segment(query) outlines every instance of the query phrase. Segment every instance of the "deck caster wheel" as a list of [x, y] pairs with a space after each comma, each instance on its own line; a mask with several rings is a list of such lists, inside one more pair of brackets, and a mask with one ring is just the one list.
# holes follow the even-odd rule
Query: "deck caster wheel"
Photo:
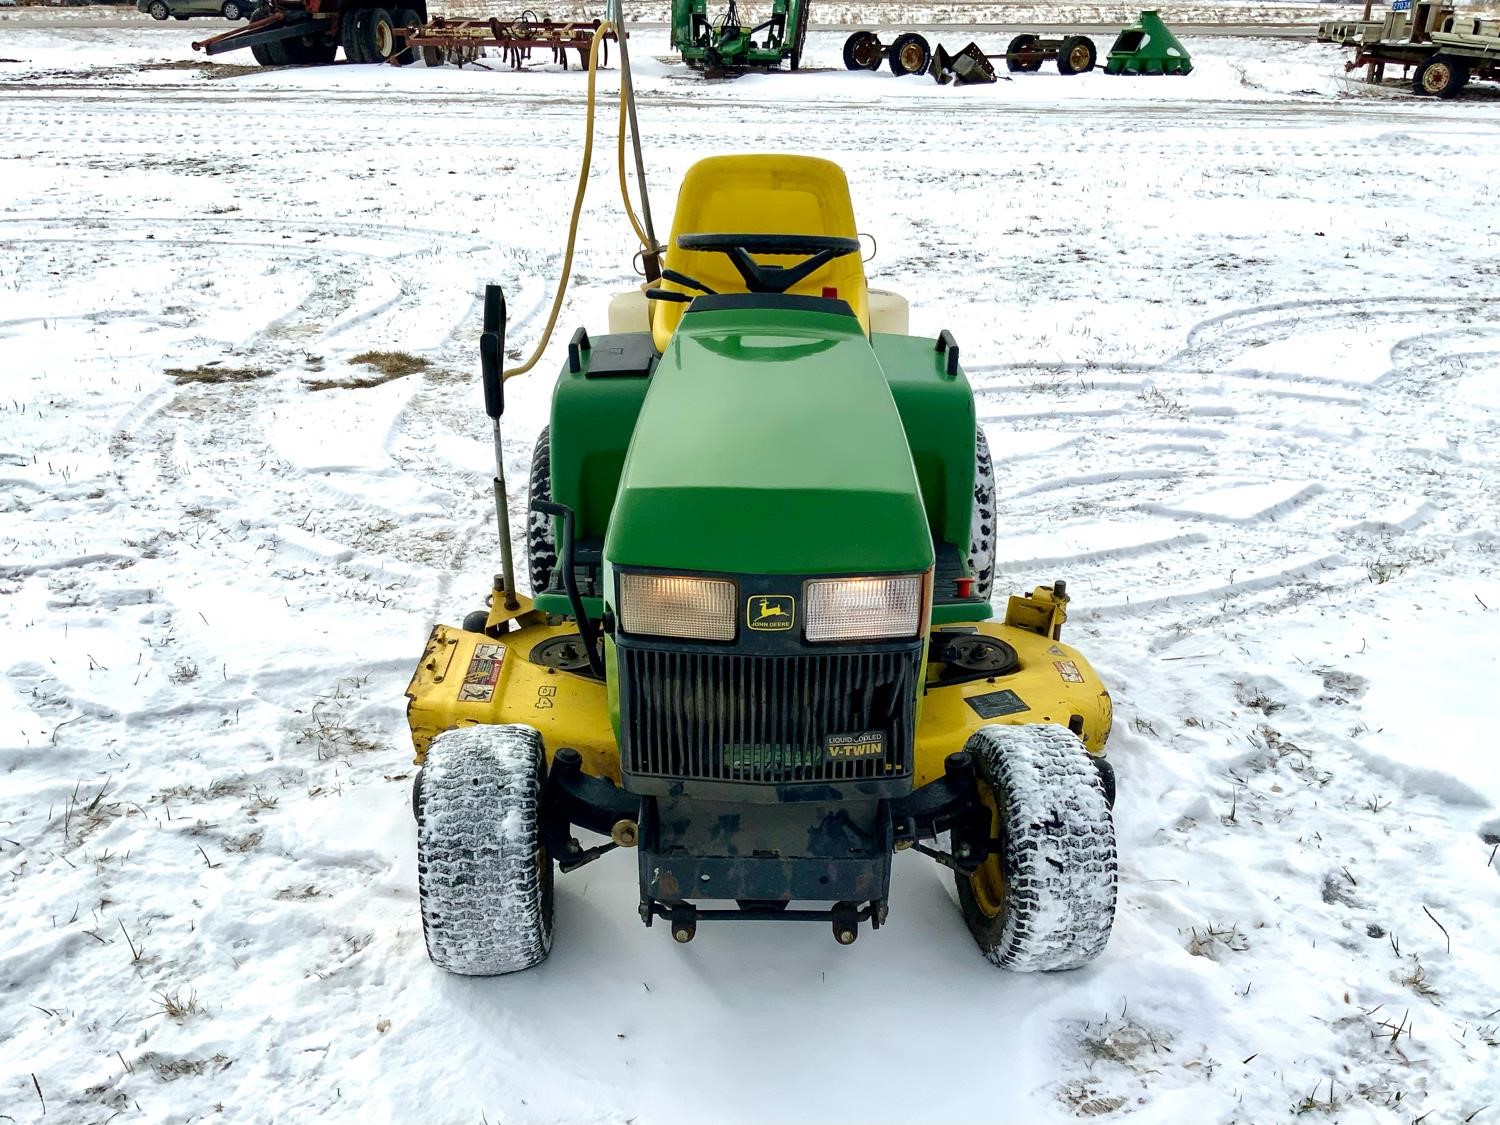
[[692, 941], [696, 935], [697, 929], [696, 919], [684, 911], [674, 911], [671, 921], [671, 931], [673, 939], [680, 944], [686, 944]]
[[839, 902], [832, 910], [832, 930], [835, 940], [841, 945], [849, 946], [857, 940], [859, 922], [857, 905], [849, 902]]
[[484, 634], [489, 615], [489, 610], [477, 610], [464, 615], [462, 626], [465, 631]]

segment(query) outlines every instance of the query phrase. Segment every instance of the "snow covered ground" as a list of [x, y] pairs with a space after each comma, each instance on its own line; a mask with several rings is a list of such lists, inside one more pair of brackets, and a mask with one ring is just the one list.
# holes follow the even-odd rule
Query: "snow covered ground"
[[[193, 64], [186, 43], [207, 29], [59, 25], [1, 32], [0, 196], [0, 1122], [696, 1122], [787, 1121], [1490, 1122], [1500, 1115], [1500, 761], [1491, 745], [1500, 715], [1500, 295], [1499, 98], [1480, 89], [1446, 104], [1343, 83], [1339, 49], [1258, 39], [1187, 39], [1200, 69], [1186, 79], [1033, 76], [966, 91], [837, 69], [842, 32], [812, 36], [813, 74], [705, 84], [669, 64], [659, 29], [637, 40], [642, 119], [659, 223], [689, 162], [712, 151], [805, 150], [841, 161], [878, 250], [872, 278], [912, 297], [914, 332], [957, 332], [1000, 474], [1006, 533], [998, 591], [1066, 577], [1075, 601], [1069, 632], [1114, 689], [1123, 895], [1113, 944], [1093, 968], [1058, 978], [1009, 977], [984, 962], [966, 935], [944, 876], [915, 854], [899, 856], [890, 927], [841, 949], [821, 927], [707, 926], [687, 948], [636, 919], [633, 856], [620, 853], [559, 882], [557, 946], [541, 969], [493, 982], [447, 978], [426, 962], [417, 914], [403, 689], [430, 625], [476, 607], [495, 566], [487, 427], [474, 381], [480, 286], [499, 280], [512, 300], [511, 346], [530, 350], [553, 282], [583, 127], [578, 73], [345, 67], [267, 73]], [[634, 283], [605, 131], [552, 368], [573, 325], [602, 325], [609, 295]], [[506, 471], [522, 482], [551, 381], [543, 372], [511, 385]], [[354, 359], [369, 350], [409, 352], [427, 367], [392, 379]]]

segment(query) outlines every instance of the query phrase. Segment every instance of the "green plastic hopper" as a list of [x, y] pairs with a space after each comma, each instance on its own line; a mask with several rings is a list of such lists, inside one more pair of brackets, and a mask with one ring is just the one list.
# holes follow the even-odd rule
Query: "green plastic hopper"
[[1136, 75], [1189, 74], [1192, 69], [1191, 57], [1160, 18], [1157, 10], [1142, 11], [1135, 23], [1121, 31], [1108, 54], [1104, 69], [1108, 75]]

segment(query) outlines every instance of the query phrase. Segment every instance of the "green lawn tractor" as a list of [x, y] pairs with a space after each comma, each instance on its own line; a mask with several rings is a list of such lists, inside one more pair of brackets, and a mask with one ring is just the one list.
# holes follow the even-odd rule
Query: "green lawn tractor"
[[[803, 156], [716, 156], [693, 165], [683, 182], [659, 279], [614, 301], [608, 334], [574, 334], [532, 462], [527, 548], [532, 598], [498, 575], [488, 609], [434, 629], [409, 687], [409, 721], [420, 769], [415, 784], [420, 904], [430, 958], [449, 972], [490, 976], [539, 964], [553, 943], [554, 880], [619, 847], [636, 850], [640, 917], [689, 942], [702, 922], [822, 921], [843, 945], [888, 920], [893, 855], [910, 849], [953, 871], [962, 915], [983, 953], [999, 967], [1025, 971], [1074, 969], [1097, 957], [1108, 941], [1116, 899], [1113, 772], [1102, 755], [1112, 722], [1111, 697], [1085, 658], [1060, 640], [1069, 599], [1062, 580], [1010, 598], [999, 620], [991, 602], [998, 517], [991, 458], [953, 337], [907, 335], [905, 301], [867, 286], [847, 181], [836, 164]], [[498, 439], [503, 405], [504, 299], [489, 287], [481, 346], [487, 407]], [[510, 570], [503, 471], [496, 481], [505, 565]]]
[[740, 23], [736, 0], [729, 0], [724, 12], [716, 22], [708, 19], [706, 0], [672, 0], [672, 44], [688, 66], [712, 76], [724, 76], [752, 70], [764, 71], [778, 68], [785, 60], [794, 71], [800, 68], [808, 26], [810, 0], [773, 0], [771, 15], [765, 22], [748, 28]]

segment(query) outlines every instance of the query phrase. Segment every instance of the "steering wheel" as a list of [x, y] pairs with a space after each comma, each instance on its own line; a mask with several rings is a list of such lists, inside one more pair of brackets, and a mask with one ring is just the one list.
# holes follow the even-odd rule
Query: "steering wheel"
[[[751, 293], [783, 293], [829, 262], [861, 250], [858, 238], [813, 235], [701, 233], [680, 235], [677, 239], [678, 249], [725, 253], [740, 274]], [[751, 254], [804, 255], [803, 260], [791, 266], [784, 267], [757, 263]]]

